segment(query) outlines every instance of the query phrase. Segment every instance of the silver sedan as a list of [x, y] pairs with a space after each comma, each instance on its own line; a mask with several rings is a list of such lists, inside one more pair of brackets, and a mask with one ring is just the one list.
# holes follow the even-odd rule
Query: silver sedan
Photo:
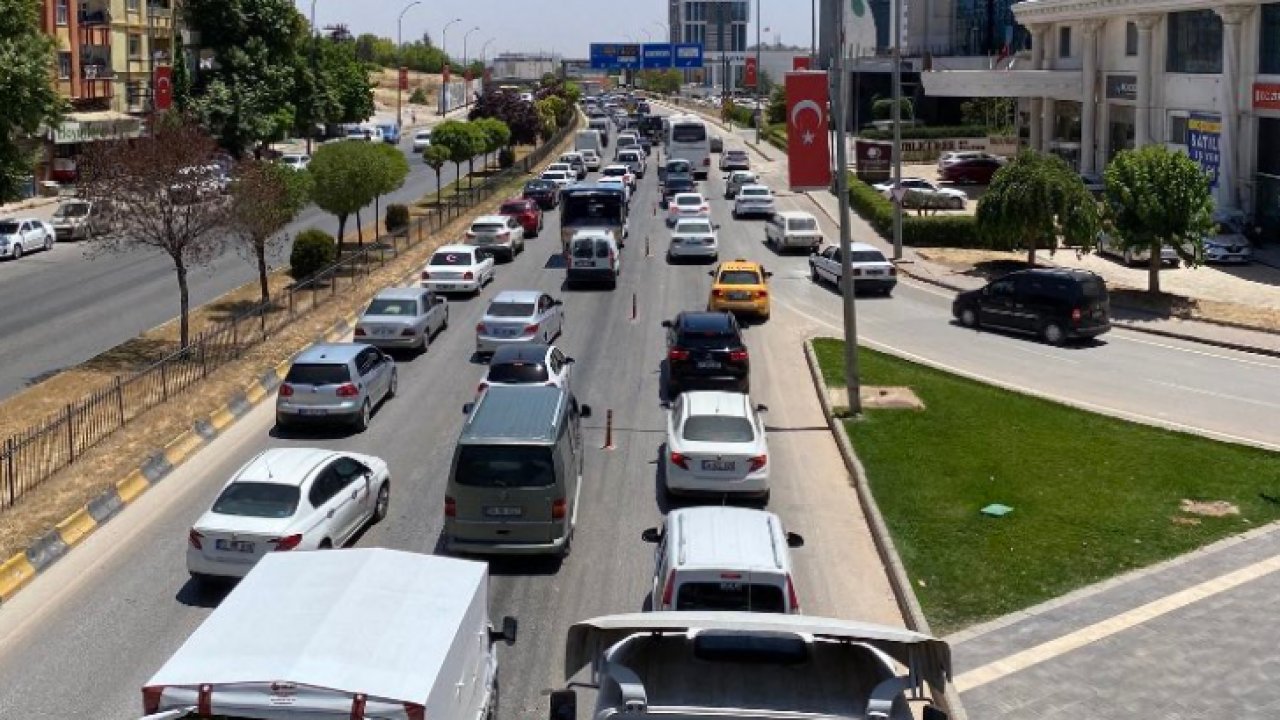
[[476, 328], [476, 352], [480, 355], [490, 355], [500, 346], [509, 344], [536, 343], [548, 344], [562, 333], [564, 316], [562, 301], [537, 291], [505, 291], [498, 294], [491, 303]]
[[390, 288], [380, 291], [357, 321], [354, 333], [355, 340], [384, 349], [400, 348], [426, 351], [433, 337], [448, 325], [448, 306], [445, 299], [424, 288], [409, 287], [405, 288]]

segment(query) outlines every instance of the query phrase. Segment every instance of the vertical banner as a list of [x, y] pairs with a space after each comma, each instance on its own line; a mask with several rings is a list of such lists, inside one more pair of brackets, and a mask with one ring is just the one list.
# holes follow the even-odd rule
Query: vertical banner
[[829, 189], [831, 181], [829, 138], [827, 73], [820, 71], [795, 71], [785, 74], [785, 87], [787, 102], [787, 151], [789, 167], [789, 188], [794, 191]]
[[408, 68], [404, 66], [399, 67], [398, 84], [399, 89], [403, 91], [409, 89]]
[[1220, 157], [1220, 149], [1221, 117], [1215, 114], [1192, 113], [1188, 119], [1187, 134], [1188, 153], [1210, 177], [1210, 188], [1215, 189], [1218, 184]]
[[171, 108], [173, 95], [172, 76], [172, 68], [168, 66], [155, 67], [153, 79], [153, 111], [165, 111]]
[[745, 59], [745, 70], [744, 87], [756, 88], [758, 85], [758, 75], [756, 59], [754, 56], [747, 56]]
[[[844, 43], [847, 48], [853, 48], [872, 49], [877, 47], [877, 32], [876, 21], [865, 0], [841, 0], [847, 3], [844, 13]], [[906, 11], [904, 7], [904, 17]]]
[[804, 55], [798, 55], [793, 57], [792, 64], [792, 70], [795, 71], [807, 70], [811, 69], [811, 61], [810, 56]]

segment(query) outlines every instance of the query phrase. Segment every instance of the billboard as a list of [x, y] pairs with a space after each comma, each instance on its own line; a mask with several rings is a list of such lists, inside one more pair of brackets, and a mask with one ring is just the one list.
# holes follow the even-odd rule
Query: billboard
[[615, 70], [624, 69], [638, 69], [642, 67], [642, 45], [635, 43], [591, 43], [590, 48], [590, 62], [593, 69]]
[[1209, 175], [1211, 188], [1217, 188], [1220, 162], [1220, 140], [1222, 121], [1218, 114], [1192, 113], [1188, 120], [1187, 143], [1189, 156], [1199, 164], [1203, 171]]

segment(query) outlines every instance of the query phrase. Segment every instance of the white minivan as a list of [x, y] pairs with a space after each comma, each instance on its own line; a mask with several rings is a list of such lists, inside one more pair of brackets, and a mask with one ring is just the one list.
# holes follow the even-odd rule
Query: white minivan
[[785, 532], [778, 516], [767, 511], [731, 506], [702, 506], [672, 510], [667, 516], [664, 529], [650, 528], [642, 532], [642, 540], [656, 544], [650, 609], [657, 611], [682, 610], [799, 613], [800, 606], [793, 579], [789, 549], [803, 547], [804, 539], [795, 533]]

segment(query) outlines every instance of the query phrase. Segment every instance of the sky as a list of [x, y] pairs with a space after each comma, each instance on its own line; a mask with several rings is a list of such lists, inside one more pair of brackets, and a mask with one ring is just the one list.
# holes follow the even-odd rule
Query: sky
[[[438, 47], [441, 43], [441, 30], [451, 19], [462, 18], [448, 28], [446, 51], [460, 58], [463, 52], [463, 37], [473, 26], [481, 28], [468, 35], [467, 54], [473, 58], [491, 37], [488, 53], [554, 51], [568, 58], [587, 58], [590, 42], [627, 42], [627, 34], [637, 42], [664, 41], [666, 32], [660, 23], [667, 22], [667, 0], [426, 0], [404, 12], [402, 28], [404, 40], [419, 39], [426, 30]], [[398, 15], [411, 0], [314, 0], [316, 25], [346, 24], [353, 36], [368, 32], [395, 40]], [[779, 34], [782, 43], [807, 46], [810, 41], [810, 0], [759, 0], [763, 17], [762, 40], [771, 44]], [[749, 43], [755, 43], [755, 4], [751, 4], [752, 23], [748, 28]], [[312, 0], [296, 0], [304, 15], [311, 12]]]

